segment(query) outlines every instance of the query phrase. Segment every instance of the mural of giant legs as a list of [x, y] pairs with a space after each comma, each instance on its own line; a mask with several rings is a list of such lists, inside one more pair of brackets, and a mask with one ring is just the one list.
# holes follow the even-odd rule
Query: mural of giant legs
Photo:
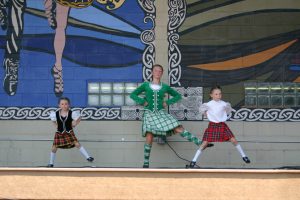
[[[70, 0], [57, 0], [57, 2], [53, 0], [45, 0], [44, 3], [46, 16], [47, 16], [49, 24], [51, 28], [55, 29], [54, 45], [55, 57], [55, 63], [51, 70], [54, 80], [54, 92], [57, 97], [62, 96], [64, 90], [63, 79], [63, 72], [62, 61], [63, 53], [66, 42], [66, 31], [69, 14], [71, 7], [78, 8], [83, 8], [89, 6], [93, 3], [93, 0], [84, 0], [80, 1]], [[123, 4], [125, 0], [117, 1], [110, 1], [96, 0], [101, 4], [107, 5], [107, 9], [113, 10], [119, 8]]]
[[57, 4], [52, 0], [45, 0], [45, 7], [46, 15], [47, 15], [50, 26], [55, 29], [54, 45], [55, 57], [55, 63], [51, 70], [54, 80], [54, 91], [56, 96], [61, 96], [63, 93], [63, 82], [62, 63], [62, 59], [63, 51], [65, 46], [66, 38], [66, 33], [65, 33], [67, 25], [68, 16], [70, 8], [71, 7], [64, 6], [57, 3]]
[[15, 95], [17, 90], [18, 82], [18, 71], [20, 58], [21, 40], [23, 33], [24, 24], [23, 17], [26, 4], [26, 0], [0, 0], [0, 25], [3, 30], [7, 30], [6, 37], [6, 44], [3, 65], [5, 69], [5, 76], [3, 82], [3, 87], [5, 91], [8, 95]]

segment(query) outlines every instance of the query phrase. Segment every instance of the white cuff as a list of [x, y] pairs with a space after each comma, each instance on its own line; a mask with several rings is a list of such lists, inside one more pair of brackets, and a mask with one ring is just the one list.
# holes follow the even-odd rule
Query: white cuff
[[229, 114], [232, 112], [232, 108], [230, 103], [227, 102], [225, 108], [226, 113]]
[[76, 121], [77, 120], [81, 117], [80, 112], [78, 111], [73, 111], [72, 114], [72, 119]]
[[57, 121], [56, 116], [56, 112], [52, 111], [50, 113], [50, 120], [53, 121]]

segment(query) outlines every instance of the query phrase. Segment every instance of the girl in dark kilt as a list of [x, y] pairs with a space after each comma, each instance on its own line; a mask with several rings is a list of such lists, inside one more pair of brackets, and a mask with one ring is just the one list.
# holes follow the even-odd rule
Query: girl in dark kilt
[[[175, 103], [181, 99], [181, 95], [177, 91], [173, 90], [170, 86], [166, 84], [161, 82], [161, 78], [163, 73], [163, 67], [157, 64], [152, 67], [152, 82], [145, 82], [135, 90], [131, 93], [130, 97], [139, 104], [144, 106], [145, 113], [144, 111], [142, 130], [142, 136], [146, 137], [146, 141], [144, 145], [144, 159], [143, 168], [149, 168], [149, 161], [151, 149], [152, 147], [153, 137], [160, 136], [167, 136], [179, 133], [180, 136], [197, 145], [197, 146], [201, 145], [202, 141], [198, 138], [183, 128], [179, 121], [169, 114], [163, 109], [169, 105]], [[167, 93], [173, 97], [165, 101], [164, 98]], [[143, 94], [146, 96], [144, 98], [140, 97], [139, 94]]]
[[50, 118], [51, 120], [54, 124], [57, 129], [55, 135], [49, 162], [48, 167], [53, 167], [56, 154], [58, 148], [65, 149], [69, 149], [75, 147], [77, 147], [82, 155], [90, 162], [93, 162], [94, 158], [90, 156], [89, 155], [85, 149], [78, 141], [74, 133], [73, 128], [79, 124], [81, 119], [80, 114], [79, 112], [73, 111], [70, 110], [70, 102], [69, 98], [65, 97], [61, 97], [59, 100], [59, 110], [55, 112], [51, 112], [50, 114]]
[[195, 165], [198, 158], [201, 154], [203, 149], [205, 149], [207, 145], [211, 142], [219, 142], [230, 141], [236, 148], [240, 154], [242, 158], [245, 163], [250, 163], [249, 158], [245, 154], [240, 144], [239, 145], [233, 134], [225, 122], [232, 110], [230, 103], [222, 101], [222, 92], [220, 86], [213, 86], [210, 91], [210, 96], [212, 100], [206, 103], [202, 104], [200, 108], [200, 112], [206, 115], [209, 121], [208, 128], [205, 130], [203, 138], [203, 143], [197, 151], [192, 161], [189, 166], [190, 168], [194, 168]]

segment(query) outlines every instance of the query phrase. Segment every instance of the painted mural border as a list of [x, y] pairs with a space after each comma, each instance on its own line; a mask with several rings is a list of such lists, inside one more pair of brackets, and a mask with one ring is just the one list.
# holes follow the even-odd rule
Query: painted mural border
[[238, 109], [233, 109], [233, 111], [229, 117], [230, 122], [231, 121], [240, 121], [255, 122], [259, 121], [260, 122], [299, 122], [300, 120], [300, 109], [296, 108], [285, 108], [279, 109], [271, 108], [267, 109], [257, 108], [249, 109], [251, 108], [240, 108]]
[[[259, 108], [255, 109], [243, 108], [238, 109], [233, 109], [233, 111], [229, 117], [229, 121], [242, 122], [240, 121], [253, 122], [300, 122], [300, 109], [293, 108], [279, 109], [263, 109]], [[83, 120], [142, 120], [143, 108], [141, 107], [134, 107], [134, 106], [129, 109], [126, 107], [102, 107], [98, 108], [94, 107], [89, 107], [83, 108], [77, 107], [71, 109], [74, 111], [79, 111], [81, 114]], [[50, 112], [58, 110], [54, 107], [0, 107], [0, 120], [49, 120]], [[191, 121], [201, 121], [204, 119], [194, 119]], [[128, 112], [124, 117], [124, 114], [129, 111], [130, 112], [128, 116]]]
[[169, 20], [167, 28], [168, 40], [169, 45], [168, 46], [168, 57], [169, 75], [168, 73], [169, 78], [169, 82], [171, 86], [181, 86], [180, 80], [181, 78], [181, 64], [180, 66], [182, 56], [179, 48], [177, 44], [178, 44], [179, 37], [178, 30], [179, 28], [183, 23], [185, 19], [186, 15], [186, 8], [187, 4], [185, 0], [168, 0], [169, 11], [168, 9]]
[[[0, 107], [0, 120], [49, 120], [50, 118], [50, 112], [57, 111], [57, 107]], [[84, 108], [76, 107], [71, 109], [73, 110], [71, 111], [79, 111], [83, 120], [120, 120], [121, 118], [121, 108], [119, 107], [102, 107], [98, 108], [94, 107], [88, 107]]]
[[138, 0], [138, 2], [141, 7], [144, 11], [146, 16], [144, 18], [144, 23], [151, 23], [153, 24], [151, 29], [144, 30], [141, 34], [140, 37], [141, 40], [146, 46], [144, 50], [142, 58], [143, 66], [143, 80], [146, 81], [150, 81], [152, 76], [151, 71], [152, 67], [155, 62], [155, 47], [154, 43], [155, 39], [155, 24], [156, 12], [156, 8], [154, 4], [155, 0]]

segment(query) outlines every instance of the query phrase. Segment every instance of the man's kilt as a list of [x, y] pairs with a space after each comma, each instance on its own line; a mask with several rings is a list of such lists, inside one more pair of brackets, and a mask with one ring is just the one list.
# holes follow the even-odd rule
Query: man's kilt
[[73, 130], [69, 132], [62, 132], [64, 133], [56, 132], [55, 135], [53, 145], [54, 146], [57, 148], [68, 149], [75, 147], [75, 143], [78, 142], [78, 141], [73, 131]]
[[221, 142], [230, 140], [234, 136], [232, 132], [229, 128], [226, 123], [222, 122], [219, 123], [209, 122], [208, 128], [205, 130], [202, 141], [215, 142]]
[[93, 0], [56, 0], [56, 2], [63, 6], [65, 6], [75, 8], [84, 8], [90, 6], [93, 2]]

